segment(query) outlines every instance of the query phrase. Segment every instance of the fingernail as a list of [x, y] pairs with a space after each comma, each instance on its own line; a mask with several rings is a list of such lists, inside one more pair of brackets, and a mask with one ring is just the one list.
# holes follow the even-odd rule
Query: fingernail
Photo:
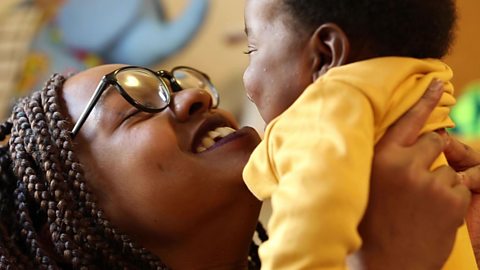
[[449, 136], [448, 131], [447, 133], [444, 129], [442, 133], [441, 131], [441, 134], [445, 141], [446, 146], [450, 145], [451, 141], [451, 137]]
[[444, 130], [446, 129], [439, 129], [434, 131], [441, 136], [445, 144], [445, 147], [449, 146], [450, 142], [451, 144], [451, 139], [447, 131]]
[[437, 79], [434, 79], [432, 83], [433, 89], [435, 92], [439, 92], [443, 91], [443, 82]]

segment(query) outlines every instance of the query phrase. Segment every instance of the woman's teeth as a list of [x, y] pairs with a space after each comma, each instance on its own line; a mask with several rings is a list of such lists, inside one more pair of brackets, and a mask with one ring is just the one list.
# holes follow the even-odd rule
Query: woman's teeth
[[232, 128], [228, 127], [219, 127], [214, 130], [208, 132], [201, 140], [201, 145], [197, 146], [196, 151], [199, 153], [205, 151], [212, 146], [220, 139], [225, 137], [230, 134], [235, 132], [236, 131]]

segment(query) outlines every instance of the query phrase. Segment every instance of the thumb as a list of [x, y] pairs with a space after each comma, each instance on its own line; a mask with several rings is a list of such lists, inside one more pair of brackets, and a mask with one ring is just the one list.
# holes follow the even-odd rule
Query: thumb
[[442, 136], [447, 141], [446, 146], [444, 152], [450, 166], [456, 170], [456, 171], [460, 171], [464, 170], [473, 166], [480, 165], [480, 153], [479, 153], [469, 146], [460, 142], [456, 138], [452, 137], [447, 133], [443, 133]]

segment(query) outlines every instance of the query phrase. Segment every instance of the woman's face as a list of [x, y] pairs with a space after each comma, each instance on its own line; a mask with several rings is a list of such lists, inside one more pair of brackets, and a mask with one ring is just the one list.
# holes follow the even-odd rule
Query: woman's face
[[[197, 154], [197, 148], [210, 131], [224, 127], [238, 128], [231, 115], [223, 111], [209, 108], [210, 96], [200, 89], [187, 89], [173, 94], [170, 106], [162, 112], [154, 114], [140, 112], [132, 115], [134, 108], [112, 87], [106, 90], [74, 140], [80, 160], [85, 167], [87, 180], [99, 204], [113, 224], [147, 248], [161, 252], [171, 250], [187, 242], [207, 240], [210, 234], [210, 244], [214, 245], [216, 240], [233, 244], [240, 238], [244, 239], [246, 247], [251, 239], [261, 204], [253, 197], [244, 184], [241, 175], [244, 166], [253, 150], [259, 142], [258, 134], [251, 128], [242, 128], [222, 139], [203, 152]], [[64, 99], [73, 122], [77, 121], [102, 76], [121, 66], [109, 65], [88, 70], [68, 79], [64, 86]]]

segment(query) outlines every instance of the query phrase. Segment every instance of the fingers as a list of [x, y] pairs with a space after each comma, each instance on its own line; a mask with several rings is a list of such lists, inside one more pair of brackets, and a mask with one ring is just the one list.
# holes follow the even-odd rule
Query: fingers
[[469, 188], [472, 192], [476, 193], [480, 193], [480, 166], [476, 166], [459, 173], [458, 174], [459, 178], [460, 178], [462, 183]]
[[468, 187], [470, 191], [476, 193], [480, 193], [480, 153], [476, 151], [467, 145], [462, 143], [456, 139], [446, 133], [441, 135], [448, 140], [448, 142], [445, 148], [444, 152], [450, 166], [457, 171], [462, 183]]
[[[462, 184], [459, 184], [453, 187], [454, 194], [457, 196], [458, 200], [459, 198], [460, 207], [463, 211], [462, 212], [462, 217], [465, 217], [467, 213], [472, 197], [472, 195], [470, 191], [466, 186]], [[459, 225], [463, 225], [463, 218], [461, 222]]]
[[441, 135], [447, 139], [448, 143], [444, 151], [447, 159], [449, 163], [455, 170], [459, 171], [464, 170], [473, 166], [480, 165], [480, 153], [476, 151], [469, 146], [462, 143], [456, 139], [446, 133]]
[[445, 190], [451, 199], [451, 206], [458, 211], [459, 215], [459, 222], [458, 226], [463, 225], [463, 218], [467, 213], [468, 209], [471, 199], [471, 193], [468, 187], [462, 183], [458, 175], [451, 167], [447, 166], [441, 166], [433, 171], [435, 184], [440, 184], [439, 188], [440, 187], [448, 187], [440, 190]]
[[409, 146], [415, 142], [421, 130], [429, 116], [438, 103], [443, 93], [443, 82], [438, 80], [433, 80], [420, 100], [399, 119], [395, 124], [390, 127], [385, 136], [392, 136], [400, 145]]
[[435, 132], [429, 132], [420, 136], [418, 140], [412, 148], [412, 157], [418, 157], [418, 161], [422, 166], [424, 168], [430, 168], [433, 163], [443, 151], [445, 147], [445, 141], [440, 135]]
[[453, 187], [457, 185], [461, 184], [461, 178], [453, 169], [448, 166], [445, 165], [438, 168], [434, 170], [435, 177], [434, 181], [438, 181], [444, 185], [449, 187]]

